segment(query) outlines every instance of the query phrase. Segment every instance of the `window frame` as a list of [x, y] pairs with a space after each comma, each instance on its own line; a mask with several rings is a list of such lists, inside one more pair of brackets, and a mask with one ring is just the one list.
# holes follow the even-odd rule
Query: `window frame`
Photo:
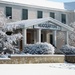
[[27, 20], [28, 18], [28, 9], [22, 9], [22, 20]]
[[61, 14], [61, 22], [65, 24], [66, 24], [66, 14]]
[[[43, 11], [37, 11], [37, 18], [43, 18]], [[41, 17], [40, 15], [41, 13]]]
[[[5, 9], [6, 18], [11, 19], [12, 19], [12, 7], [10, 7], [6, 6]], [[9, 10], [8, 11], [8, 9], [9, 9]]]
[[55, 20], [55, 13], [54, 12], [50, 12], [50, 17], [54, 18]]

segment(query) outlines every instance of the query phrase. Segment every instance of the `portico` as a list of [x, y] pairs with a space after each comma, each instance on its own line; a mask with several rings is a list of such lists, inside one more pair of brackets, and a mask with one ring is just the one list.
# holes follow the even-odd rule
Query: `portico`
[[[65, 44], [69, 44], [68, 41], [68, 34], [69, 30], [71, 32], [73, 32], [73, 28], [69, 26], [66, 24], [64, 24], [57, 20], [50, 17], [49, 18], [35, 19], [29, 20], [25, 20], [16, 22], [8, 23], [8, 25], [12, 25], [15, 24], [20, 25], [22, 29], [23, 39], [22, 38], [23, 42], [22, 40], [23, 46], [24, 49], [25, 44], [31, 44], [39, 42], [39, 43], [43, 42], [47, 42], [52, 44], [57, 47], [57, 41], [58, 43], [57, 39], [57, 35], [58, 31], [61, 31], [65, 33]], [[61, 42], [63, 42], [62, 40]]]
[[[33, 23], [33, 26], [30, 27], [29, 26], [28, 31], [27, 30], [25, 27], [24, 30], [25, 32], [23, 32], [24, 36], [23, 34], [24, 38], [24, 39], [23, 43], [24, 41], [23, 45], [28, 44], [28, 42], [24, 40], [31, 39], [27, 37], [26, 38], [27, 34], [26, 32], [31, 31], [30, 32], [32, 35], [31, 34], [32, 38], [31, 36], [32, 40], [30, 43], [34, 43], [39, 42], [39, 43], [43, 42], [47, 42], [52, 44], [57, 47], [57, 33], [58, 31], [62, 31], [65, 32], [65, 44], [69, 44], [68, 41], [68, 33], [69, 31], [73, 31], [73, 28], [72, 28], [69, 26], [65, 24], [63, 24], [56, 20], [54, 22], [50, 21], [55, 19], [51, 18], [51, 20], [44, 21], [41, 23], [36, 22], [38, 23], [34, 25]], [[39, 18], [39, 20], [40, 20], [40, 19]], [[43, 19], [42, 18], [42, 20], [43, 20]], [[59, 22], [59, 23], [58, 24], [58, 22]], [[60, 24], [60, 25], [59, 26], [59, 24]], [[62, 42], [62, 41], [61, 40], [61, 42]], [[71, 30], [71, 29], [72, 29], [72, 30]]]

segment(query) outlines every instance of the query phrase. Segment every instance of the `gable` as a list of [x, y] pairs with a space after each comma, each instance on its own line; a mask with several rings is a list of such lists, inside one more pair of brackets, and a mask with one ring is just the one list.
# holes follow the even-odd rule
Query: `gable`
[[61, 30], [61, 27], [49, 21], [42, 23], [34, 26], [34, 28], [36, 28], [37, 30], [37, 28], [41, 29], [45, 29], [56, 30]]
[[[60, 27], [64, 28], [68, 31], [72, 31], [72, 33], [74, 29], [68, 25], [66, 24], [64, 24], [57, 20], [50, 17], [46, 18], [36, 19], [25, 20], [14, 22], [8, 23], [7, 22], [6, 27], [9, 27], [11, 24], [13, 28], [14, 26], [12, 25], [19, 26], [21, 28], [29, 28], [29, 27], [34, 25], [35, 26], [39, 25], [37, 24], [42, 24], [49, 21], [54, 24]], [[17, 26], [16, 28], [18, 28]]]

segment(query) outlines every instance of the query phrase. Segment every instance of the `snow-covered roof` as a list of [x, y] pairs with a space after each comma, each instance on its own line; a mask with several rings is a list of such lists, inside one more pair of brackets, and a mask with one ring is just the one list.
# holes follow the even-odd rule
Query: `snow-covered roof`
[[19, 3], [19, 5], [27, 4], [30, 5], [40, 6], [45, 7], [58, 9], [64, 9], [64, 3], [60, 2], [62, 3], [58, 2], [55, 2], [46, 0], [1, 0], [3, 1], [7, 1], [5, 3], [13, 2], [12, 3], [13, 5]]
[[39, 6], [43, 7], [47, 8], [45, 7], [50, 8], [59, 9], [63, 10], [61, 9], [66, 10], [75, 10], [75, 2], [67, 2], [65, 3], [61, 2], [57, 2], [46, 0], [0, 0], [0, 3], [3, 3], [15, 5], [26, 6], [24, 5], [33, 6], [35, 5], [37, 7], [41, 7]]
[[[7, 23], [6, 27], [7, 25], [13, 27], [13, 25], [17, 25], [18, 26], [18, 25], [21, 26], [22, 28], [29, 28], [30, 26], [37, 25], [49, 21], [59, 26], [62, 27], [68, 30], [68, 31], [72, 31], [73, 32], [73, 28], [67, 25], [67, 24], [63, 24], [63, 23], [61, 23], [60, 21], [57, 20], [50, 17], [47, 18], [42, 18], [42, 19], [31, 19], [31, 20], [22, 20], [22, 21], [18, 21], [18, 22]], [[12, 25], [12, 26], [11, 25]], [[14, 27], [15, 27], [15, 26]]]
[[46, 0], [1, 0], [0, 3], [3, 3], [15, 5], [25, 6], [26, 5], [31, 6], [42, 7], [49, 8], [60, 9], [63, 10], [61, 9], [66, 10], [75, 10], [75, 2], [67, 2], [65, 3], [61, 2], [57, 2]]

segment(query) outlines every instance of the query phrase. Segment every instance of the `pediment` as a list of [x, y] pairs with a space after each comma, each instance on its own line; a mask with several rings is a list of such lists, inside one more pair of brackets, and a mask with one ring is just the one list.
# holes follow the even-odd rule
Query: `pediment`
[[61, 30], [61, 27], [56, 24], [51, 22], [52, 21], [47, 21], [45, 22], [44, 22], [34, 26], [34, 28], [46, 29], [55, 30]]

